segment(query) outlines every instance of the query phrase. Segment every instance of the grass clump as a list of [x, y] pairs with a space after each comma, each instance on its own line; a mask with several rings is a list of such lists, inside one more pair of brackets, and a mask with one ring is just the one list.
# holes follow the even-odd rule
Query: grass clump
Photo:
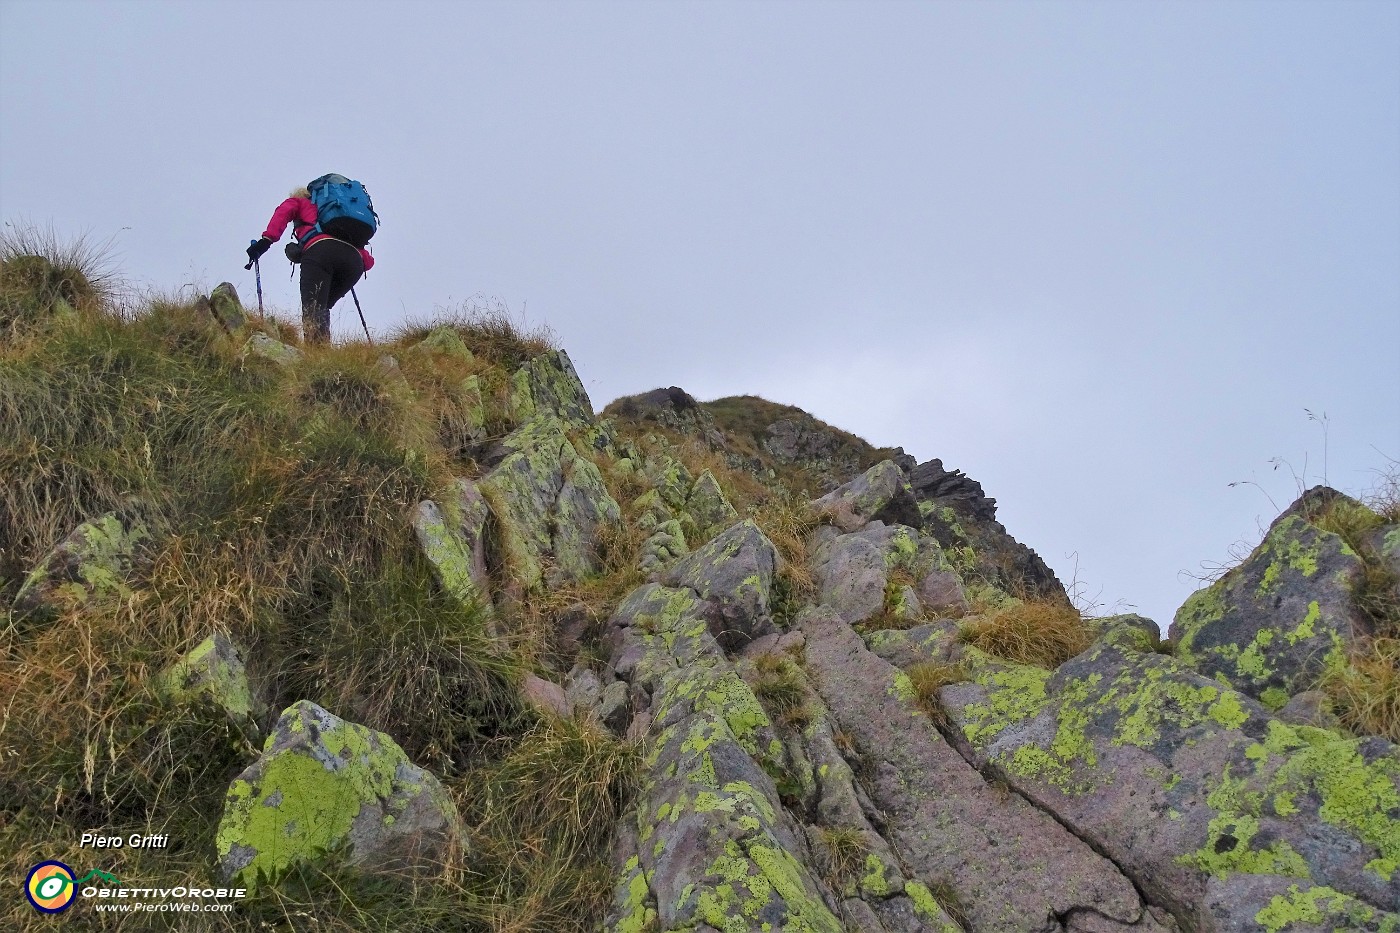
[[109, 252], [110, 242], [94, 243], [83, 236], [65, 243], [52, 228], [41, 228], [25, 222], [17, 226], [7, 223], [0, 233], [0, 340], [10, 344], [25, 335], [44, 331], [54, 319], [70, 319], [80, 313], [93, 312], [110, 305], [116, 296], [117, 279]]
[[823, 876], [829, 887], [841, 892], [854, 884], [864, 866], [869, 852], [863, 831], [853, 827], [818, 827], [817, 834], [825, 850], [823, 854]]
[[458, 309], [438, 312], [431, 321], [407, 321], [394, 334], [395, 343], [407, 346], [419, 342], [439, 327], [447, 327], [456, 331], [473, 354], [489, 366], [511, 373], [534, 357], [554, 350], [558, 344], [547, 326], [541, 325], [531, 328], [521, 317], [518, 321], [506, 305], [498, 299], [487, 300], [479, 297], [468, 300]]
[[620, 741], [595, 723], [550, 718], [542, 720], [516, 741], [500, 759], [457, 785], [462, 811], [472, 829], [473, 872], [481, 880], [490, 879], [489, 924], [493, 930], [596, 930], [611, 894], [612, 874], [606, 861], [613, 828], [630, 802], [641, 760], [640, 746]]
[[939, 691], [945, 686], [971, 680], [971, 674], [963, 664], [930, 660], [917, 663], [909, 667], [905, 672], [909, 678], [914, 691], [916, 702], [935, 723], [943, 723], [947, 718], [939, 699]]
[[750, 685], [755, 695], [779, 723], [796, 728], [802, 728], [810, 722], [811, 714], [806, 705], [807, 692], [804, 675], [799, 665], [787, 654], [768, 653], [759, 656], [753, 663], [753, 679]]
[[1053, 670], [1061, 664], [1088, 648], [1094, 639], [1094, 633], [1074, 608], [1061, 602], [1032, 600], [1008, 605], [963, 626], [959, 639], [990, 655], [1017, 663]]
[[1379, 735], [1400, 744], [1400, 639], [1392, 637], [1374, 638], [1362, 648], [1354, 652], [1348, 663], [1331, 665], [1320, 680], [1319, 687], [1330, 699], [1333, 711], [1345, 727], [1358, 735]]

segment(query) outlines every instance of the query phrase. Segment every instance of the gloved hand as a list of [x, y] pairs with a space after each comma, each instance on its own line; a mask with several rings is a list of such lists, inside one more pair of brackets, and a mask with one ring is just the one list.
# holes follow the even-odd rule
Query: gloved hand
[[257, 240], [252, 242], [246, 251], [249, 258], [249, 265], [256, 261], [269, 250], [272, 241], [266, 237], [262, 237]]

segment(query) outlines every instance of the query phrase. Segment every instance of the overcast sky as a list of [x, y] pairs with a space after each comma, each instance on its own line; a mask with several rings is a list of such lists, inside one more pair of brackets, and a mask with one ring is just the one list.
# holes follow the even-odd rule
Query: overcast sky
[[[169, 293], [233, 281], [249, 303], [256, 292], [242, 252], [290, 188], [330, 171], [364, 180], [384, 222], [373, 246], [379, 264], [357, 291], [376, 333], [483, 295], [554, 329], [600, 407], [619, 395], [677, 384], [703, 400], [744, 392], [795, 405], [867, 439], [966, 471], [999, 500], [1001, 521], [1070, 582], [1108, 607], [1132, 605], [1164, 626], [1197, 583], [1183, 574], [1226, 559], [1296, 495], [1296, 472], [1357, 492], [1400, 454], [1400, 3], [1143, 3], [316, 3], [0, 0], [0, 215], [112, 241], [123, 273], [135, 283]], [[297, 299], [277, 250], [263, 262], [266, 301], [290, 312]], [[352, 337], [360, 325], [349, 300], [334, 310], [334, 333]]]

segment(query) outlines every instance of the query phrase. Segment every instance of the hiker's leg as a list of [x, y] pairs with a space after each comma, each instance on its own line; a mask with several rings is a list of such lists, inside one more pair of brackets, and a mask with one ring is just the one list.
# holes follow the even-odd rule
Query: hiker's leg
[[333, 270], [321, 262], [321, 254], [317, 248], [307, 250], [303, 256], [300, 288], [302, 305], [302, 319], [304, 340], [309, 343], [323, 343], [329, 340], [330, 327], [329, 314]]
[[363, 275], [363, 261], [358, 250], [348, 244], [338, 242], [333, 244], [336, 248], [329, 263], [331, 270], [331, 276], [329, 296], [329, 306], [333, 307], [340, 299], [344, 297]]

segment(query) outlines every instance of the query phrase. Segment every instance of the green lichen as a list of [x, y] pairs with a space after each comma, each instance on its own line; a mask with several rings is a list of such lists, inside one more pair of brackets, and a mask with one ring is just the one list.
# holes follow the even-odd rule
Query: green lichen
[[1271, 711], [1276, 712], [1281, 709], [1288, 703], [1290, 696], [1288, 692], [1279, 686], [1270, 686], [1260, 693], [1260, 702]]
[[[965, 718], [964, 733], [973, 744], [985, 745], [1006, 729], [1016, 724], [1033, 718], [1041, 712], [1048, 703], [1045, 686], [1051, 674], [1041, 668], [981, 663], [974, 672], [978, 684], [987, 692], [986, 702], [970, 704], [962, 710]], [[975, 664], [979, 659], [974, 649], [967, 653]]]
[[1321, 618], [1321, 612], [1319, 602], [1314, 600], [1309, 603], [1308, 610], [1304, 618], [1297, 627], [1288, 633], [1286, 637], [1290, 645], [1295, 645], [1300, 641], [1315, 636], [1315, 623]]
[[905, 894], [910, 898], [916, 915], [921, 919], [933, 925], [936, 933], [962, 933], [961, 929], [948, 915], [928, 888], [919, 882], [908, 879], [905, 883]]
[[892, 888], [886, 874], [887, 868], [883, 861], [874, 853], [868, 853], [865, 862], [866, 871], [859, 883], [861, 890], [866, 893], [879, 898], [887, 897], [891, 892]]
[[910, 703], [916, 702], [917, 694], [908, 675], [897, 669], [893, 676], [891, 685], [886, 690], [887, 695], [894, 696], [903, 702]]
[[651, 905], [652, 898], [645, 874], [641, 868], [637, 856], [632, 856], [627, 862], [622, 872], [627, 893], [623, 915], [613, 927], [613, 933], [647, 933], [657, 928], [658, 918], [655, 908]]
[[1296, 924], [1305, 924], [1313, 926], [1345, 924], [1332, 929], [1360, 929], [1363, 925], [1378, 924], [1374, 928], [1380, 933], [1394, 933], [1400, 925], [1400, 919], [1393, 915], [1380, 915], [1375, 909], [1351, 896], [1325, 886], [1311, 886], [1304, 889], [1295, 884], [1289, 886], [1287, 894], [1274, 896], [1253, 918], [1269, 933], [1279, 933]]

